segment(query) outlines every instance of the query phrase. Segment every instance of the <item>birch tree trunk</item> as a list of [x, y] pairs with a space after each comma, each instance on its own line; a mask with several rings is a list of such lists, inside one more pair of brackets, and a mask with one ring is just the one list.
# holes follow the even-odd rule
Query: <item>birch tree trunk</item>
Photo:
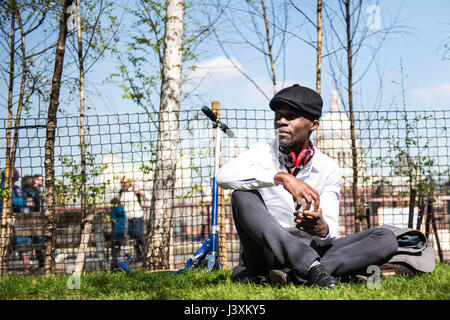
[[45, 242], [45, 273], [49, 274], [54, 271], [55, 264], [54, 257], [54, 229], [55, 207], [54, 165], [54, 153], [55, 137], [57, 118], [57, 112], [59, 104], [59, 98], [61, 81], [65, 51], [65, 47], [68, 30], [67, 23], [69, 16], [68, 9], [72, 4], [73, 0], [65, 0], [63, 6], [60, 20], [59, 31], [55, 56], [55, 63], [51, 90], [49, 107], [48, 112], [45, 149], [45, 196], [46, 202], [44, 214], [45, 218], [44, 240]]
[[152, 269], [170, 269], [173, 248], [171, 244], [175, 182], [176, 176], [176, 164], [178, 156], [179, 131], [179, 116], [181, 89], [182, 61], [184, 29], [184, 0], [166, 0], [166, 20], [165, 24], [164, 49], [159, 119], [158, 136], [154, 181], [150, 222], [150, 236], [148, 236], [146, 265]]
[[80, 109], [80, 125], [79, 129], [80, 141], [80, 149], [81, 153], [80, 158], [81, 181], [80, 200], [80, 208], [83, 228], [81, 236], [81, 241], [78, 249], [76, 262], [75, 273], [77, 276], [81, 274], [84, 268], [85, 256], [87, 251], [92, 229], [92, 223], [94, 218], [93, 214], [86, 215], [86, 157], [85, 134], [85, 103], [84, 80], [84, 65], [82, 41], [81, 18], [80, 1], [76, 0], [75, 3], [76, 8], [75, 12], [76, 16], [77, 38], [77, 47], [79, 71], [79, 87]]
[[80, 276], [83, 271], [84, 267], [86, 253], [88, 249], [91, 236], [94, 217], [94, 213], [89, 213], [84, 216], [82, 225], [83, 227], [81, 231], [80, 243], [78, 249], [76, 261], [75, 266], [75, 276]]

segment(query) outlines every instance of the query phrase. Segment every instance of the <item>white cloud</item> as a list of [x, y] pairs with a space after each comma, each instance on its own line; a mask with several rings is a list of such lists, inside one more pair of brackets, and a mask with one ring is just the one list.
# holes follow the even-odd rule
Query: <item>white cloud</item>
[[242, 65], [235, 59], [229, 59], [223, 56], [219, 56], [210, 60], [202, 61], [197, 64], [195, 69], [190, 76], [191, 79], [196, 79], [213, 78], [216, 80], [220, 80], [232, 78], [236, 76], [240, 76], [242, 74], [238, 71], [243, 69]]
[[[266, 108], [274, 93], [273, 86], [270, 77], [255, 74], [249, 71], [250, 66], [246, 64], [246, 70], [239, 61], [222, 56], [218, 56], [211, 59], [202, 61], [196, 64], [196, 69], [186, 76], [190, 80], [189, 85], [193, 87], [197, 84], [196, 93], [201, 94], [206, 94], [213, 100], [220, 101], [221, 105], [230, 107], [249, 106]], [[305, 86], [311, 87], [309, 83], [300, 79], [295, 80], [287, 79], [283, 83], [279, 81], [276, 92], [295, 83]], [[254, 82], [254, 84], [241, 73], [248, 72], [248, 74]], [[190, 88], [185, 85], [186, 91]]]
[[412, 89], [411, 93], [417, 100], [423, 103], [435, 103], [435, 102], [445, 98], [447, 102], [450, 97], [450, 83], [443, 83], [424, 88], [413, 90]]
[[[268, 104], [274, 93], [273, 85], [269, 77], [256, 77], [253, 79], [259, 87], [259, 89], [252, 83], [246, 79], [242, 79], [242, 84], [235, 88], [232, 95], [229, 95], [229, 99], [233, 99], [235, 96], [241, 104], [253, 106], [257, 107], [259, 106], [263, 106], [268, 108]], [[276, 92], [281, 90], [294, 84], [300, 84], [300, 85], [312, 88], [309, 83], [299, 80], [293, 80], [287, 79], [283, 83], [279, 82], [277, 85]]]

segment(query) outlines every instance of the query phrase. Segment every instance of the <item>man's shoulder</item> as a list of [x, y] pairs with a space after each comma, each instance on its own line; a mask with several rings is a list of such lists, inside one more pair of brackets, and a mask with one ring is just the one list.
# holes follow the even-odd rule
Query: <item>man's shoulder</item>
[[322, 170], [333, 171], [340, 171], [341, 169], [338, 164], [337, 161], [330, 157], [326, 154], [320, 150], [316, 148], [314, 157], [316, 158], [315, 165], [316, 165], [318, 169]]
[[240, 153], [240, 155], [246, 154], [246, 157], [250, 157], [255, 160], [259, 159], [263, 159], [267, 156], [273, 153], [272, 143], [271, 141], [265, 142], [267, 141], [261, 141], [253, 144], [243, 152]]
[[264, 151], [270, 151], [272, 146], [272, 141], [261, 141], [253, 144], [250, 148], [250, 149]]
[[316, 150], [316, 154], [314, 155], [315, 161], [313, 161], [313, 169], [320, 174], [323, 178], [325, 182], [325, 186], [328, 191], [332, 190], [333, 191], [339, 193], [342, 185], [343, 180], [343, 173], [337, 162], [333, 159], [324, 153], [319, 150]]
[[18, 186], [14, 184], [12, 190], [13, 188], [13, 196], [21, 197], [23, 193], [23, 190]]
[[115, 215], [119, 214], [124, 213], [124, 209], [123, 206], [115, 206], [111, 208], [110, 211], [111, 214], [117, 214]]

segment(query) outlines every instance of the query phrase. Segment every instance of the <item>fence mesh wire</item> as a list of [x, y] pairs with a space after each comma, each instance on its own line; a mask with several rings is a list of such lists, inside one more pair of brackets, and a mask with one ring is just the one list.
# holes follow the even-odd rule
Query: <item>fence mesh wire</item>
[[[428, 237], [430, 246], [435, 247], [437, 259], [449, 260], [450, 244], [450, 194], [449, 171], [450, 166], [449, 111], [381, 111], [355, 112], [355, 149], [353, 153], [349, 118], [344, 111], [335, 110], [324, 115], [321, 120], [320, 130], [312, 138], [316, 146], [338, 162], [343, 170], [344, 184], [341, 194], [340, 225], [340, 236], [384, 224], [421, 229]], [[158, 114], [91, 115], [86, 118], [86, 201], [92, 220], [92, 227], [87, 229], [80, 211], [81, 189], [81, 159], [79, 117], [58, 117], [55, 151], [56, 212], [54, 242], [56, 272], [73, 272], [79, 252], [83, 232], [89, 232], [84, 261], [84, 270], [109, 270], [113, 259], [126, 262], [133, 267], [141, 266], [139, 240], [147, 241], [156, 155]], [[214, 134], [211, 122], [199, 111], [181, 111], [179, 118], [179, 143], [173, 212], [174, 219], [171, 234], [171, 269], [182, 268], [187, 259], [200, 247], [211, 232], [212, 177], [214, 173]], [[17, 192], [13, 197], [26, 199], [35, 196], [34, 206], [14, 204], [14, 222], [7, 265], [8, 273], [43, 272], [43, 212], [45, 205], [43, 186], [32, 189], [33, 176], [44, 175], [45, 127], [46, 119], [21, 119], [15, 167], [18, 173]], [[222, 164], [243, 152], [254, 143], [274, 139], [273, 112], [269, 110], [223, 109], [220, 117], [237, 135], [233, 138], [222, 135], [221, 158]], [[240, 244], [232, 219], [229, 190], [221, 190], [219, 204], [221, 245], [220, 258], [225, 267], [230, 268], [238, 264], [240, 259]], [[126, 225], [112, 198], [122, 197], [121, 188], [125, 177], [138, 193], [142, 213], [142, 225], [136, 217], [128, 216]], [[2, 140], [0, 147], [0, 168], [5, 169], [6, 141]], [[2, 132], [6, 132], [9, 120], [1, 119]], [[120, 237], [122, 225], [126, 227], [127, 238]], [[354, 199], [359, 205], [355, 211]], [[357, 197], [352, 196], [356, 189]]]

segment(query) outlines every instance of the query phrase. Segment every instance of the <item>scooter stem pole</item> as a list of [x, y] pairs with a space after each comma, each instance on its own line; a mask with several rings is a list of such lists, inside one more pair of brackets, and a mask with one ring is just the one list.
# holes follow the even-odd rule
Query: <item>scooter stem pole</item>
[[215, 145], [214, 152], [215, 156], [214, 165], [214, 172], [212, 189], [212, 215], [211, 228], [212, 244], [211, 251], [208, 257], [207, 267], [210, 271], [214, 266], [217, 258], [218, 246], [218, 186], [216, 180], [216, 175], [219, 168], [220, 151], [221, 141], [221, 132], [217, 124], [215, 127]]

